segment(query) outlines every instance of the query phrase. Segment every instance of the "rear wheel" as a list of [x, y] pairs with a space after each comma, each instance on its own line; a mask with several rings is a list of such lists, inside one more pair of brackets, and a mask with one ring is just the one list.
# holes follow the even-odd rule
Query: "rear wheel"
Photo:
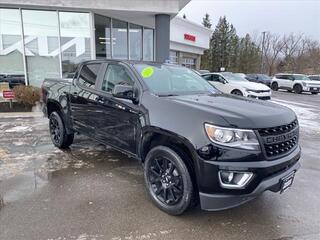
[[74, 135], [75, 134], [67, 134], [65, 127], [65, 126], [61, 117], [57, 112], [52, 112], [50, 115], [49, 120], [49, 124], [50, 136], [53, 143], [56, 147], [61, 148], [63, 149], [68, 147], [73, 143]]
[[151, 199], [156, 206], [165, 212], [172, 215], [179, 215], [185, 212], [188, 208], [192, 206], [192, 201], [194, 200], [195, 194], [191, 177], [186, 165], [182, 159], [175, 151], [168, 147], [164, 146], [156, 146], [150, 150], [146, 157], [144, 167], [144, 177], [148, 193]]
[[243, 96], [243, 93], [239, 90], [234, 90], [230, 93], [232, 94], [240, 96]]
[[271, 85], [271, 89], [274, 91], [278, 91], [278, 83], [277, 82], [273, 82]]
[[293, 89], [295, 93], [300, 94], [302, 93], [302, 89], [301, 85], [297, 84], [298, 85], [294, 85]]
[[316, 92], [312, 92], [313, 95], [317, 95], [319, 93]]

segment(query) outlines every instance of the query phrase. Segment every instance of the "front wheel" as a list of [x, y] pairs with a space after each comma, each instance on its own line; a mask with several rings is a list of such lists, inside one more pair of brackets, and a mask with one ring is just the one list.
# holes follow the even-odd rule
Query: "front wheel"
[[312, 92], [313, 95], [317, 95], [319, 93], [316, 92]]
[[301, 94], [302, 93], [302, 89], [301, 85], [297, 85], [299, 84], [295, 85], [294, 85], [293, 89], [296, 94]]
[[186, 165], [180, 156], [175, 151], [168, 147], [164, 146], [156, 146], [150, 150], [146, 157], [144, 167], [144, 177], [148, 193], [151, 199], [156, 206], [165, 212], [172, 215], [179, 215], [185, 212], [191, 206], [195, 196], [192, 180], [190, 174]]
[[58, 112], [52, 112], [49, 117], [49, 124], [50, 136], [52, 141], [55, 146], [62, 149], [67, 148], [73, 143], [74, 135], [75, 134], [67, 134], [65, 127], [65, 126], [61, 117]]

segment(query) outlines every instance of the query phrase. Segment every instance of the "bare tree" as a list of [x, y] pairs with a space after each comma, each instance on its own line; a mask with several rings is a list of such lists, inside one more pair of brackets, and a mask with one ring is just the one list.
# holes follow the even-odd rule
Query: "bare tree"
[[266, 64], [267, 70], [269, 75], [271, 75], [275, 72], [277, 64], [278, 63], [283, 49], [284, 49], [285, 43], [282, 38], [278, 35], [267, 32], [265, 36], [265, 40], [263, 48], [264, 58], [264, 60]]

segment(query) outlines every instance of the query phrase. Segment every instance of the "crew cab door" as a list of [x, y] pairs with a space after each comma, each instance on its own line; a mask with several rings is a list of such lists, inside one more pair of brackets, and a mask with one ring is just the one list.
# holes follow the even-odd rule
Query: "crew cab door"
[[133, 75], [128, 67], [120, 63], [112, 62], [105, 65], [103, 74], [98, 89], [97, 103], [98, 107], [97, 110], [99, 121], [95, 123], [96, 125], [96, 138], [106, 143], [123, 151], [129, 152], [136, 155], [137, 141], [136, 137], [139, 130], [140, 130], [139, 111], [140, 108], [138, 104], [134, 104], [132, 100], [116, 98], [112, 95], [112, 91], [116, 84], [133, 86], [138, 84]]
[[101, 69], [102, 63], [96, 62], [84, 64], [81, 68], [77, 78], [74, 81], [70, 91], [68, 95], [70, 103], [71, 117], [74, 129], [89, 136], [94, 137], [95, 131], [96, 121], [98, 121], [96, 111], [96, 97], [97, 99], [96, 90], [96, 86], [98, 77], [101, 73]]

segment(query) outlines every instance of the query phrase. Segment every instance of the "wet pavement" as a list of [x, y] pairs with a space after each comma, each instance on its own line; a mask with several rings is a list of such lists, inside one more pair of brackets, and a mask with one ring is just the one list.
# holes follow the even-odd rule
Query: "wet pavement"
[[69, 240], [109, 239], [113, 240], [158, 239], [251, 239], [298, 240], [320, 239], [320, 96], [302, 95], [281, 92], [274, 94], [273, 101], [290, 107], [297, 112], [301, 126], [301, 134], [300, 143], [303, 149], [301, 162], [302, 167], [296, 176], [293, 187], [282, 195], [266, 192], [257, 199], [234, 209], [218, 212], [204, 212], [197, 208], [179, 217], [169, 216], [153, 206], [146, 193], [143, 178], [143, 172], [137, 161], [113, 150], [81, 136], [76, 136], [75, 141], [70, 150], [62, 151], [52, 146], [48, 133], [47, 120], [37, 115], [20, 114], [10, 115], [0, 115], [0, 240], [32, 240], [36, 239]]

